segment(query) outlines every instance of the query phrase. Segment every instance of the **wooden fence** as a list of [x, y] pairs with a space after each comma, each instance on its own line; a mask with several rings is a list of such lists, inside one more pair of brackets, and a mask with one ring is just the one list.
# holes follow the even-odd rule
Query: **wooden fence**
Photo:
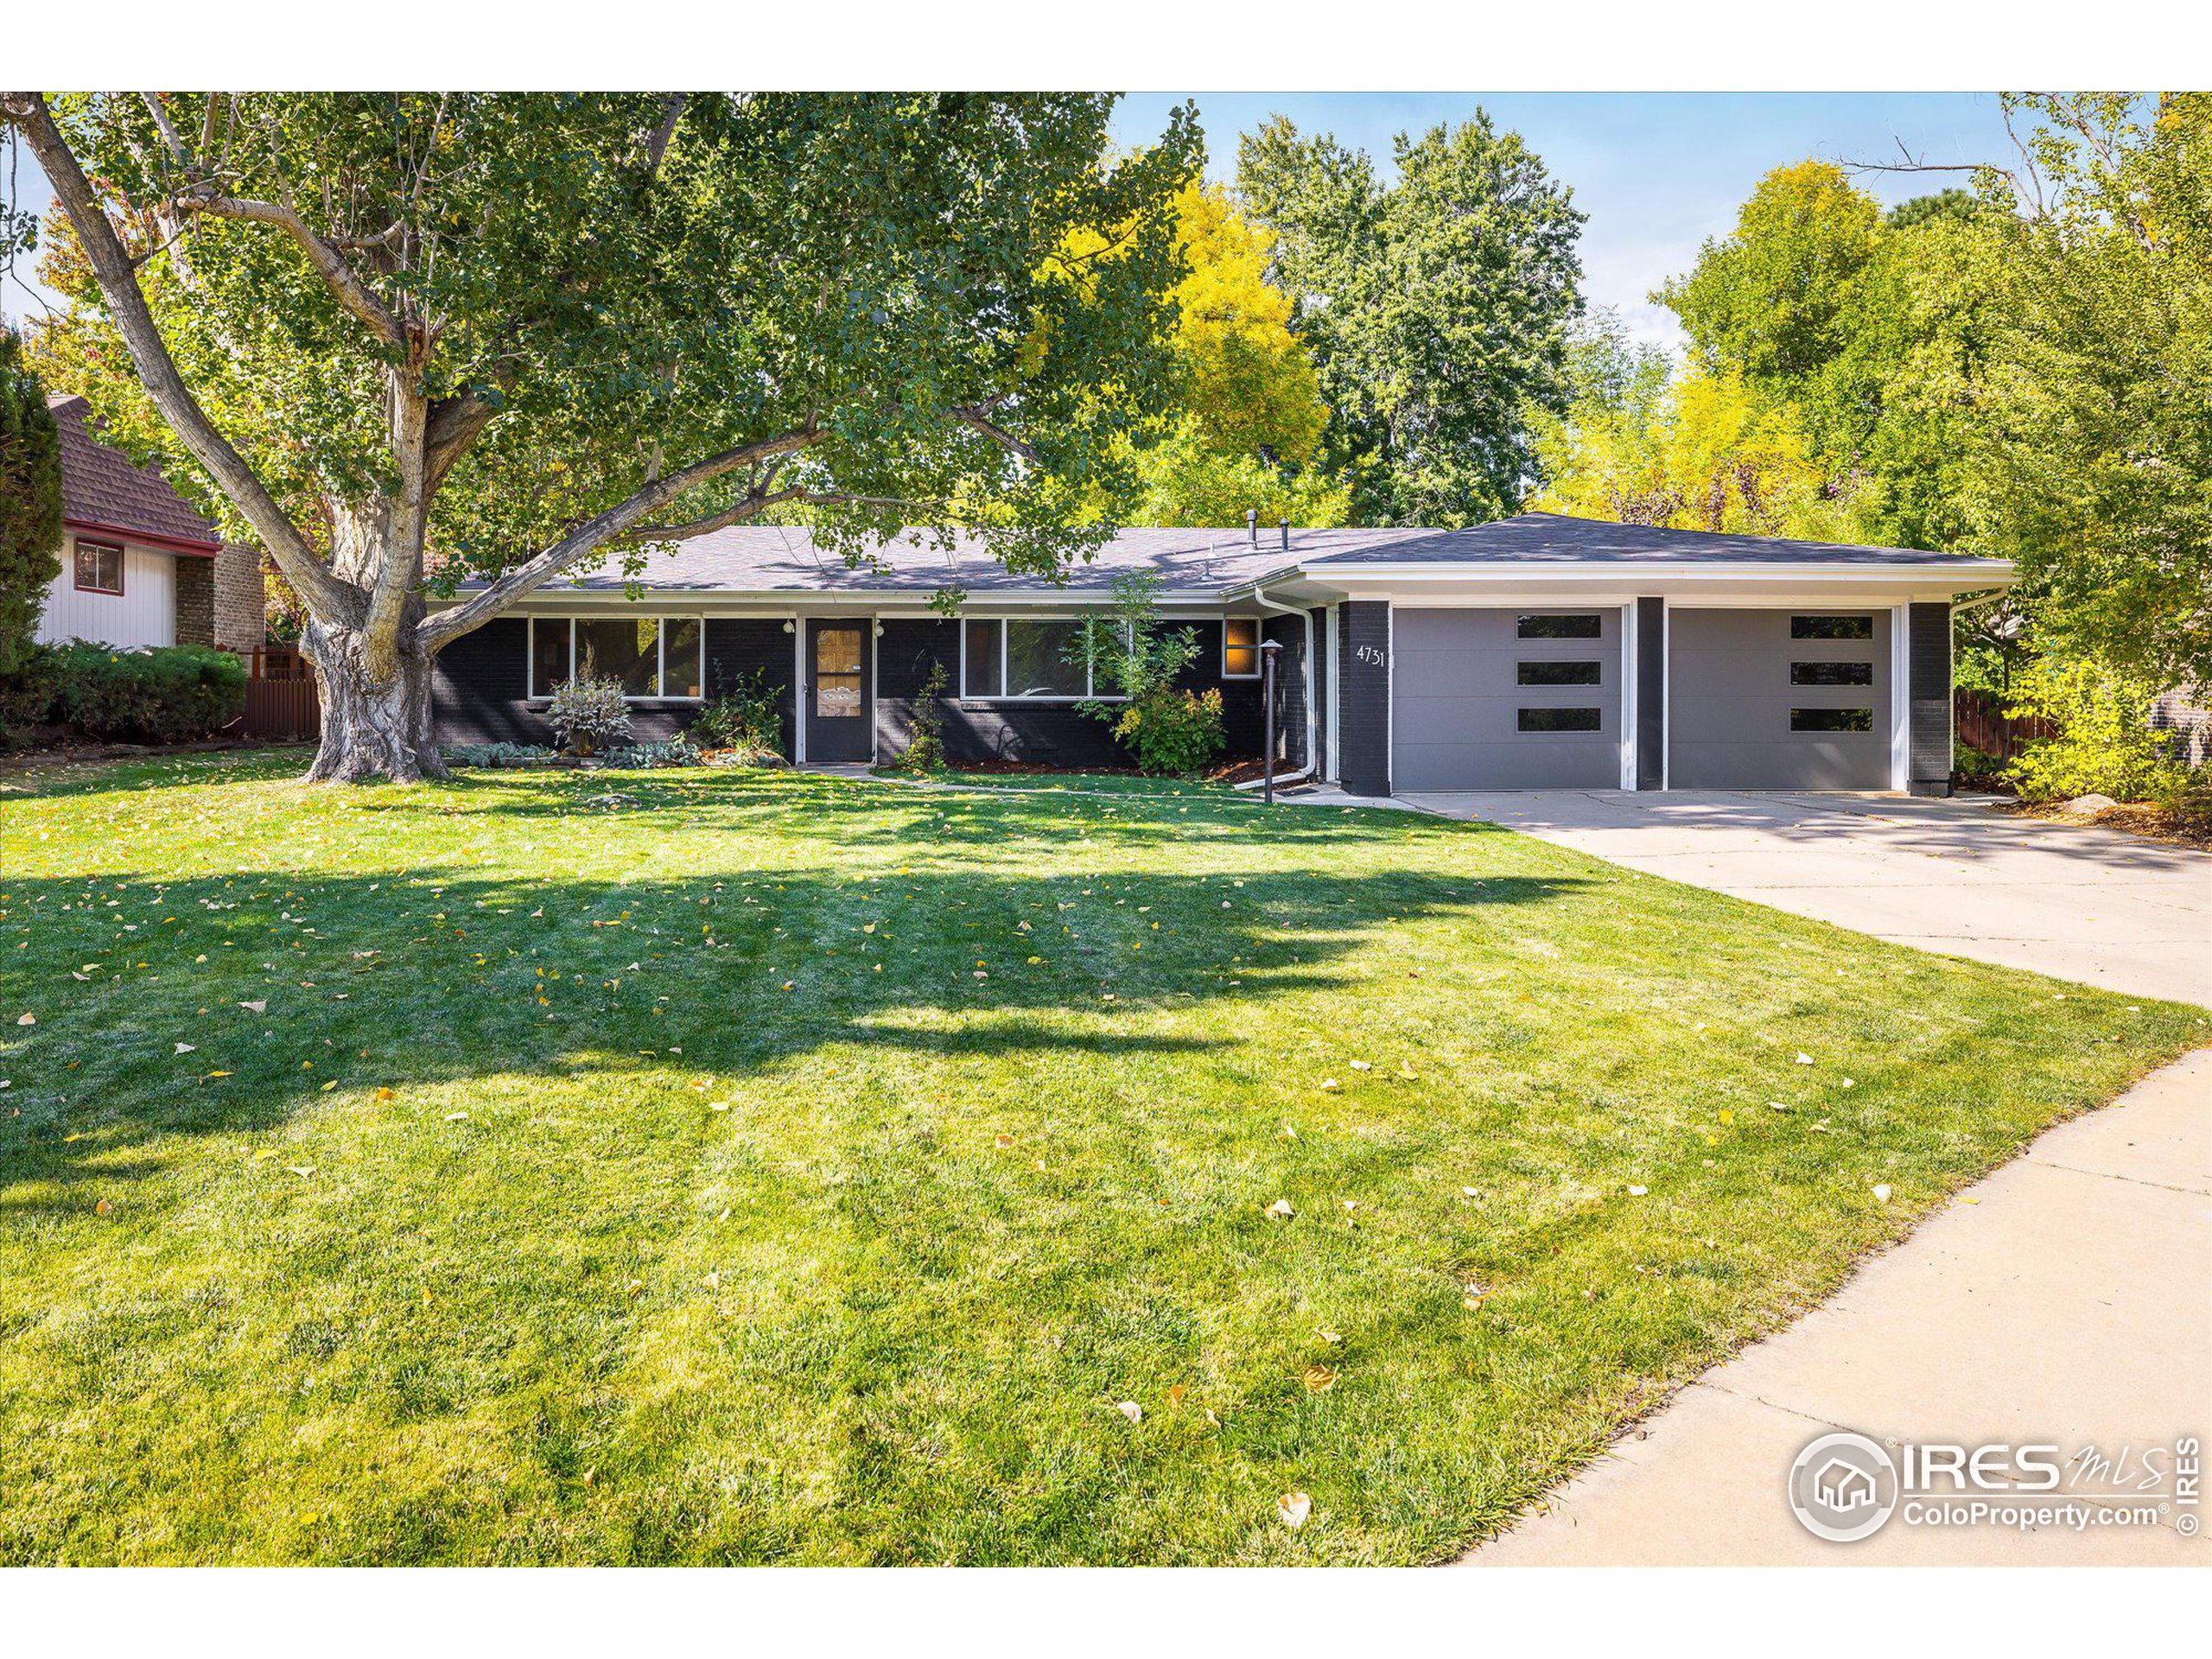
[[298, 650], [285, 646], [257, 647], [251, 655], [243, 723], [245, 735], [258, 740], [312, 741], [320, 738], [319, 699], [311, 666]]
[[2004, 762], [2015, 759], [2028, 743], [2056, 735], [2056, 724], [2042, 718], [2007, 716], [2002, 699], [1978, 689], [1961, 686], [1954, 690], [1955, 724], [1959, 740], [1971, 748]]

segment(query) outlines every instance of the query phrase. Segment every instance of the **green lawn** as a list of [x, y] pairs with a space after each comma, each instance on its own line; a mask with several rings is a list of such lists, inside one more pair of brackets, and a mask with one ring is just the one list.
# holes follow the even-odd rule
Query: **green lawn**
[[[802, 775], [476, 773], [438, 788], [308, 791], [289, 757], [177, 761], [0, 782], [0, 1560], [41, 1561], [1418, 1562], [1445, 1557], [1503, 1524], [1667, 1388], [1810, 1304], [1957, 1185], [2205, 1035], [2202, 1014], [1926, 956], [1599, 863], [1504, 831], [1405, 814], [1021, 791], [970, 795]], [[1302, 1530], [1277, 1518], [1288, 1491], [1312, 1495]]]

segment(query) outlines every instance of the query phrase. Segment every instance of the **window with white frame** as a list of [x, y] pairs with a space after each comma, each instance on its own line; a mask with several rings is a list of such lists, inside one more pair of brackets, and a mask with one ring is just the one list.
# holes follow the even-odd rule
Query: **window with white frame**
[[1259, 619], [1230, 617], [1224, 620], [1221, 674], [1224, 679], [1257, 678], [1262, 675]]
[[1096, 697], [1103, 702], [1118, 699], [1094, 664], [1081, 657], [1082, 620], [1072, 617], [969, 618], [963, 622], [961, 695], [969, 699], [1071, 701]]
[[124, 591], [124, 550], [117, 545], [79, 540], [74, 546], [73, 585], [79, 591], [120, 596]]
[[703, 695], [703, 625], [697, 617], [626, 616], [532, 617], [530, 620], [528, 692], [533, 698], [550, 698], [559, 687], [588, 670], [593, 677], [615, 680], [631, 700], [697, 700]]

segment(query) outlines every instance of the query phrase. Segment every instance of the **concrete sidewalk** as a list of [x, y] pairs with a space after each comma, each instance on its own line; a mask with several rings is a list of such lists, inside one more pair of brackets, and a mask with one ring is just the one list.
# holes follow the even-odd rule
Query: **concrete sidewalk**
[[[1792, 1326], [1708, 1372], [1549, 1499], [1543, 1511], [1465, 1558], [1467, 1565], [2212, 1565], [2207, 1538], [2185, 1528], [2212, 1520], [2212, 1490], [2194, 1511], [2173, 1506], [2150, 1528], [1937, 1529], [1905, 1525], [1901, 1515], [1859, 1544], [1827, 1544], [1802, 1529], [1785, 1502], [1784, 1482], [1793, 1458], [1810, 1439], [1840, 1427], [1885, 1441], [2054, 1443], [2064, 1458], [2088, 1444], [2106, 1454], [2212, 1434], [2212, 1050], [2201, 1050], [2140, 1083], [2113, 1105], [2049, 1131], [2028, 1152], [1955, 1200], [1897, 1249], [1870, 1262], [1839, 1294]], [[2094, 1508], [2145, 1498], [2069, 1479], [2070, 1489]], [[2171, 1473], [2149, 1502], [2173, 1497]]]
[[2212, 855], [2107, 829], [2008, 816], [1973, 802], [1891, 796], [1548, 791], [1408, 796], [1411, 804], [1451, 817], [1480, 818], [1656, 875], [1718, 890], [1909, 945], [2032, 970], [2127, 994], [2212, 1004]]

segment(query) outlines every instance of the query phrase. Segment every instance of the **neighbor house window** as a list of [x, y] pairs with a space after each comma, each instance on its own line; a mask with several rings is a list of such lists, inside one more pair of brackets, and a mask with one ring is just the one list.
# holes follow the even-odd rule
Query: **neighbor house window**
[[1518, 710], [1518, 730], [1522, 733], [1562, 733], [1596, 732], [1601, 729], [1601, 711], [1596, 708], [1522, 708]]
[[1518, 639], [1547, 640], [1594, 639], [1602, 638], [1602, 618], [1599, 614], [1568, 613], [1565, 614], [1522, 614], [1518, 617], [1516, 632]]
[[1790, 665], [1789, 683], [1797, 686], [1869, 686], [1872, 684], [1873, 664], [1866, 662], [1793, 662]]
[[121, 596], [124, 590], [124, 554], [120, 546], [80, 541], [74, 543], [74, 585], [77, 590]]
[[1870, 640], [1873, 639], [1873, 618], [1870, 615], [1793, 615], [1790, 619], [1790, 639], [1796, 639]]
[[1866, 733], [1874, 729], [1872, 708], [1816, 709], [1792, 708], [1790, 711], [1790, 731], [1797, 733]]
[[1230, 618], [1224, 621], [1222, 671], [1223, 678], [1257, 678], [1261, 673], [1260, 648], [1260, 624], [1258, 619]]
[[594, 677], [616, 680], [626, 697], [635, 700], [700, 698], [703, 690], [703, 631], [701, 619], [648, 616], [531, 618], [531, 624], [529, 690], [533, 697], [550, 697], [559, 686], [588, 671]]
[[1517, 664], [1516, 682], [1521, 686], [1595, 686], [1601, 683], [1601, 664], [1596, 661], [1560, 660], [1557, 661], [1522, 661]]
[[966, 697], [1071, 702], [1093, 696], [1109, 701], [1116, 696], [1078, 652], [1083, 624], [1074, 618], [969, 619], [963, 626], [962, 695]]

